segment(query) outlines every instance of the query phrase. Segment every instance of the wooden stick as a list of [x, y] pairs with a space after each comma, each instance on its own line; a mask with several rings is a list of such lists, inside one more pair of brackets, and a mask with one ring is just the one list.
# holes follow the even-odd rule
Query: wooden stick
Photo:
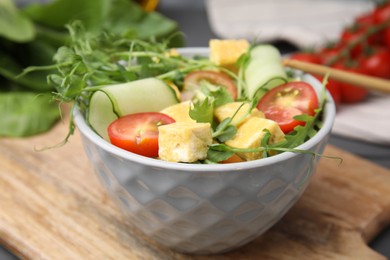
[[329, 73], [329, 78], [342, 82], [348, 83], [365, 88], [369, 90], [373, 90], [388, 93], [390, 93], [390, 80], [380, 79], [382, 78], [373, 77], [351, 72], [344, 71], [336, 69], [321, 65], [295, 60], [286, 59], [282, 62], [284, 66], [289, 67], [296, 69], [301, 70], [308, 73], [313, 74], [324, 76]]

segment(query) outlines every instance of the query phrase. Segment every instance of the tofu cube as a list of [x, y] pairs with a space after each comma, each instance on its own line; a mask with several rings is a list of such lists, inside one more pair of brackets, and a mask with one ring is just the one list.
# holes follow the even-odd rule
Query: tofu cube
[[[263, 118], [255, 117], [250, 117], [239, 127], [238, 127], [236, 135], [233, 139], [226, 141], [226, 145], [237, 148], [255, 148], [260, 147], [263, 138], [265, 134], [264, 129], [268, 129], [271, 134], [269, 144], [277, 143], [278, 142], [284, 140], [284, 134], [277, 123], [275, 121]], [[237, 153], [241, 158], [247, 161], [259, 159], [263, 157], [263, 152], [253, 152], [251, 153]]]
[[208, 146], [212, 144], [212, 134], [211, 125], [207, 123], [176, 122], [171, 124], [163, 125], [159, 127], [159, 135], [158, 139], [159, 147], [159, 157], [163, 160], [173, 162], [183, 162], [190, 163], [205, 159], [207, 156]]
[[[249, 103], [243, 102], [233, 102], [217, 107], [214, 111], [214, 117], [220, 122], [229, 117], [233, 117], [237, 110], [238, 110], [237, 114], [234, 117], [232, 121], [232, 124], [238, 126], [242, 124], [250, 117], [256, 117], [263, 118], [265, 117], [263, 112], [255, 108], [251, 111], [251, 113], [246, 116], [245, 119], [240, 122], [239, 122], [242, 118], [247, 112], [249, 108]], [[240, 108], [241, 104], [243, 106]]]
[[214, 63], [232, 70], [236, 70], [237, 69], [235, 65], [237, 60], [241, 55], [247, 51], [250, 45], [248, 41], [244, 39], [233, 39], [225, 40], [213, 39], [209, 41], [210, 55], [209, 59]]
[[186, 102], [182, 102], [168, 107], [160, 111], [160, 112], [165, 114], [171, 117], [177, 122], [191, 122], [195, 123], [196, 121], [192, 119], [189, 115], [190, 107], [190, 102], [188, 101]]

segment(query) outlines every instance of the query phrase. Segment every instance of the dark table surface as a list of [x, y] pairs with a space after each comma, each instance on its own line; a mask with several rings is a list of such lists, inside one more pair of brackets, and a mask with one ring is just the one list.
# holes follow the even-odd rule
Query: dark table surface
[[[219, 37], [212, 32], [209, 24], [205, 7], [204, 0], [160, 0], [157, 11], [178, 22], [180, 29], [185, 34], [186, 46], [191, 47], [207, 47], [209, 39]], [[331, 135], [330, 144], [340, 148], [382, 166], [390, 169], [390, 147], [385, 145], [382, 146], [374, 144], [358, 141], [335, 135]], [[372, 248], [390, 259], [390, 227], [388, 227], [369, 244]], [[278, 41], [272, 43], [284, 54], [296, 51], [296, 47], [287, 42], [282, 41]], [[0, 246], [0, 260], [18, 259], [4, 248]]]

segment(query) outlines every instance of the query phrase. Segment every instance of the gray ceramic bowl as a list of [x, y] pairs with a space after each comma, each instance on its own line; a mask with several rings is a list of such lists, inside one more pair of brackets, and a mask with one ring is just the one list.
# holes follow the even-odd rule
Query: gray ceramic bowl
[[[286, 214], [298, 199], [308, 185], [311, 176], [315, 170], [318, 160], [309, 155], [288, 152], [260, 160], [239, 163], [218, 165], [197, 165], [172, 163], [149, 158], [128, 152], [112, 145], [101, 138], [87, 125], [82, 115], [76, 110], [74, 120], [81, 134], [86, 152], [96, 173], [100, 178], [107, 191], [117, 202], [132, 223], [151, 238], [164, 245], [177, 251], [196, 254], [209, 254], [225, 252], [234, 249], [251, 241], [266, 231]], [[315, 152], [321, 154], [328, 140], [335, 116], [335, 106], [328, 93], [329, 100], [326, 104], [323, 127], [315, 136], [297, 148]], [[191, 48], [182, 50], [183, 54], [207, 54], [207, 48]], [[322, 86], [318, 81], [309, 75], [305, 75], [304, 80], [311, 83], [319, 92]]]

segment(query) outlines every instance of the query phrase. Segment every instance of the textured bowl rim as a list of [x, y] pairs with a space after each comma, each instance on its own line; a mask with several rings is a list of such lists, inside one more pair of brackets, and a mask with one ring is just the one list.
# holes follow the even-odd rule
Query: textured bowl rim
[[[300, 153], [286, 152], [270, 157], [252, 161], [242, 162], [227, 164], [192, 164], [168, 162], [166, 161], [146, 157], [130, 152], [124, 150], [111, 144], [102, 138], [88, 126], [84, 117], [76, 107], [73, 113], [74, 117], [73, 119], [75, 124], [81, 133], [83, 135], [91, 141], [106, 151], [118, 157], [152, 167], [163, 168], [165, 169], [191, 172], [195, 171], [210, 172], [231, 171], [235, 171], [252, 169], [273, 164], [299, 156]], [[309, 150], [325, 138], [331, 132], [333, 125], [336, 112], [335, 104], [329, 92], [327, 90], [327, 100], [325, 106], [324, 120], [321, 128], [314, 137], [297, 147], [295, 149], [305, 150]], [[184, 55], [208, 55], [208, 47], [196, 47], [192, 48], [180, 48], [179, 52]], [[308, 74], [304, 74], [307, 80], [311, 81], [316, 84], [312, 84], [318, 94], [322, 87], [321, 83], [312, 76]]]

